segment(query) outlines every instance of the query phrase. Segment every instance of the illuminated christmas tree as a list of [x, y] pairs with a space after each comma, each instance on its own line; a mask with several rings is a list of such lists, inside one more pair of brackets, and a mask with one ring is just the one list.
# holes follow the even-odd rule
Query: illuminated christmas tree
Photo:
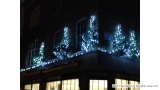
[[43, 41], [40, 47], [38, 56], [33, 58], [33, 60], [34, 64], [38, 64], [42, 63], [42, 61], [44, 58], [44, 44]]
[[89, 28], [88, 27], [87, 31], [82, 37], [81, 50], [88, 52], [86, 51], [88, 51], [97, 49], [97, 46], [99, 42], [98, 41], [98, 33], [97, 29], [98, 29], [97, 23], [96, 16], [92, 15], [90, 19]]
[[62, 40], [56, 48], [56, 51], [53, 52], [55, 56], [61, 59], [67, 58], [70, 57], [70, 53], [68, 52], [70, 44], [70, 40], [71, 41], [69, 36], [71, 36], [69, 34], [68, 27], [64, 27], [64, 32]]
[[125, 36], [123, 36], [121, 28], [121, 25], [117, 25], [114, 35], [111, 41], [110, 42], [110, 48], [109, 53], [113, 54], [117, 54], [122, 56], [123, 51], [125, 47], [125, 42], [124, 44], [125, 38]]
[[139, 49], [137, 43], [135, 39], [135, 35], [134, 31], [131, 31], [130, 34], [129, 40], [126, 44], [127, 48], [123, 51], [125, 51], [125, 56], [129, 57], [130, 58], [136, 58], [134, 57], [138, 58], [140, 54], [139, 53]]

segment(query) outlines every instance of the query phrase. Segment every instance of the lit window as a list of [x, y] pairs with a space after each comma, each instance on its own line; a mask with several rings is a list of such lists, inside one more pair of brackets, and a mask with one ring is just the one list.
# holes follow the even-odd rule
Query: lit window
[[86, 18], [84, 18], [80, 20], [76, 23], [76, 31], [77, 29], [76, 37], [77, 35], [76, 40], [76, 47], [79, 48], [81, 47], [81, 44], [80, 44], [82, 40], [82, 36], [86, 33]]
[[78, 79], [70, 79], [68, 80], [63, 80], [62, 83], [62, 90], [79, 90], [79, 83]]
[[115, 84], [119, 86], [114, 89], [117, 90], [128, 90], [128, 88], [126, 87], [121, 87], [118, 85], [128, 85], [128, 80], [122, 79], [116, 79], [115, 83], [117, 83]]
[[24, 86], [24, 90], [39, 90], [39, 83], [35, 83], [37, 84], [34, 84], [30, 85], [32, 84], [27, 84]]
[[59, 81], [55, 81], [51, 82], [47, 82], [46, 86], [46, 90], [60, 90], [61, 84], [61, 82]]
[[32, 90], [39, 90], [39, 84], [38, 83], [36, 84], [32, 84]]
[[24, 90], [31, 90], [31, 84], [27, 84], [24, 86]]
[[91, 88], [88, 90], [108, 90], [107, 85], [107, 80], [90, 80], [90, 84], [89, 88]]
[[56, 32], [55, 31], [54, 38], [54, 46], [57, 46], [58, 44], [61, 40], [61, 31], [60, 30]]
[[[141, 88], [137, 87], [140, 83], [137, 81], [131, 81], [130, 79], [129, 84], [133, 86], [133, 85], [135, 86], [130, 88], [132, 89], [129, 90], [141, 90], [139, 89]], [[136, 87], [136, 85], [137, 85], [137, 86]]]
[[38, 25], [39, 25], [40, 21], [40, 14], [41, 6], [36, 7], [31, 13], [30, 16], [30, 29]]

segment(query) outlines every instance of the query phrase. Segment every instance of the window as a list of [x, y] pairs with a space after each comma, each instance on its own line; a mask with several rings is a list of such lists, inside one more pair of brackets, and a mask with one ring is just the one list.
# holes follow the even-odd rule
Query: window
[[107, 80], [90, 80], [89, 84], [90, 82], [89, 90], [108, 90], [107, 87], [107, 82], [108, 84]]
[[56, 14], [62, 11], [62, 0], [56, 0], [56, 13], [54, 14]]
[[[141, 84], [137, 81], [134, 81], [130, 80], [129, 83], [131, 85], [138, 85]], [[140, 90], [140, 88], [135, 86], [136, 87], [131, 87], [130, 90]]]
[[39, 83], [35, 83], [37, 84], [34, 84], [30, 85], [32, 84], [27, 84], [24, 86], [24, 90], [39, 90]]
[[81, 45], [80, 44], [82, 41], [82, 34], [83, 36], [86, 32], [86, 18], [84, 18], [80, 20], [76, 23], [76, 35], [77, 33], [76, 38], [76, 48], [80, 48]]
[[32, 90], [39, 90], [39, 84], [38, 83], [36, 84], [32, 84]]
[[46, 86], [46, 90], [60, 90], [61, 82], [62, 81], [54, 81], [52, 82], [47, 82]]
[[39, 25], [40, 21], [40, 14], [41, 6], [36, 7], [31, 13], [30, 16], [30, 29], [38, 25]]
[[24, 90], [31, 90], [31, 84], [27, 84], [24, 86]]
[[61, 40], [61, 31], [60, 30], [56, 32], [55, 31], [54, 38], [54, 46], [57, 46]]
[[[116, 89], [114, 90], [140, 90], [140, 88], [135, 85], [138, 85], [140, 83], [137, 81], [128, 80], [120, 79], [116, 79], [115, 83], [118, 85], [130, 85], [130, 87], [129, 88], [125, 87], [119, 87], [121, 86], [116, 87]], [[129, 82], [128, 83], [128, 81], [129, 81]]]
[[26, 67], [33, 64], [32, 60], [35, 55], [36, 57], [36, 55], [38, 52], [38, 39], [34, 40], [36, 41], [30, 43], [28, 46], [27, 52], [26, 55]]
[[70, 79], [68, 80], [63, 80], [62, 83], [62, 90], [79, 90], [79, 80], [77, 79]]
[[[115, 83], [118, 85], [127, 85], [128, 84], [128, 80], [122, 79], [116, 79]], [[120, 87], [116, 87], [115, 90], [128, 90], [128, 88], [126, 87], [122, 87], [124, 88]]]

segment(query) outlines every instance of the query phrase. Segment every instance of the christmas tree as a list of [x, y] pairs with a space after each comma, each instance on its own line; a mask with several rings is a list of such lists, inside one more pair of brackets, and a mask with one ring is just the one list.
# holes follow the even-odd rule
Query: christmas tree
[[55, 56], [61, 59], [67, 58], [71, 56], [70, 55], [68, 51], [69, 50], [70, 42], [70, 36], [69, 38], [70, 35], [69, 34], [68, 27], [64, 27], [64, 32], [62, 40], [56, 48], [57, 49], [53, 52]]
[[97, 23], [96, 16], [92, 15], [90, 19], [89, 27], [86, 32], [82, 37], [81, 50], [86, 51], [86, 52], [91, 50], [95, 50], [96, 49], [99, 42], [98, 41], [98, 33], [97, 29], [98, 29]]
[[122, 56], [124, 48], [125, 48], [125, 42], [124, 44], [125, 38], [125, 36], [123, 36], [121, 28], [121, 25], [117, 25], [114, 35], [111, 41], [110, 42], [110, 48], [109, 53], [113, 54], [117, 54]]
[[33, 62], [36, 64], [38, 64], [42, 63], [42, 61], [44, 58], [44, 43], [42, 42], [40, 47], [38, 56], [33, 58]]
[[125, 56], [129, 57], [130, 58], [136, 58], [134, 57], [138, 58], [139, 56], [139, 49], [137, 43], [135, 39], [135, 34], [133, 30], [132, 32], [131, 30], [130, 35], [128, 42], [126, 44], [127, 48], [123, 51], [125, 51]]

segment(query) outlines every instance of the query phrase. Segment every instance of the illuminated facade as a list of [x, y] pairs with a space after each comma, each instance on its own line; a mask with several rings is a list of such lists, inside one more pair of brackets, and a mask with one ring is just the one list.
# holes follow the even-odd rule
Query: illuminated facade
[[140, 9], [132, 5], [134, 3], [139, 5], [139, 1], [118, 1], [110, 0], [106, 1], [94, 0], [48, 0], [47, 2], [42, 0], [33, 0], [31, 1], [27, 0], [20, 6], [24, 8], [23, 31], [23, 35], [21, 38], [21, 71], [20, 84], [22, 90], [139, 90], [139, 88], [120, 88], [122, 87], [113, 88], [112, 84], [132, 84], [136, 85], [140, 84], [140, 60], [139, 35], [139, 13]]

